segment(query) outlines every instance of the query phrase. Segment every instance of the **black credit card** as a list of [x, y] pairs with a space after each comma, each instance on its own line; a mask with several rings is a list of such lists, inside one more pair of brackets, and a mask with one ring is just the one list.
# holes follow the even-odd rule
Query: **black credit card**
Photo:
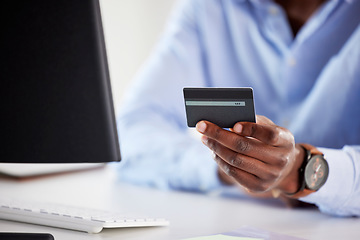
[[255, 122], [255, 114], [252, 88], [184, 88], [183, 90], [186, 110], [187, 122], [188, 127], [195, 127], [197, 123], [202, 120], [207, 120], [223, 128], [232, 128], [235, 123], [244, 121], [247, 122]]

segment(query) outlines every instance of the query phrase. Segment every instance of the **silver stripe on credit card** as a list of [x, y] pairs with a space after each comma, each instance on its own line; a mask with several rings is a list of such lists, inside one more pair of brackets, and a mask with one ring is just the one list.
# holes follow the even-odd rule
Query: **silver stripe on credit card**
[[234, 106], [241, 107], [245, 106], [245, 101], [185, 101], [186, 106]]

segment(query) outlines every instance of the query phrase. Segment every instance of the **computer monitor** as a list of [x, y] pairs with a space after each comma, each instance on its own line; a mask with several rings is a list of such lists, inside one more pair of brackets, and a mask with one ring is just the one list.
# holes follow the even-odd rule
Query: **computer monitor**
[[0, 162], [5, 163], [84, 163], [120, 161], [120, 154], [109, 75], [99, 4], [98, 0], [23, 0], [17, 1], [7, 0], [1, 4], [2, 11], [1, 48], [2, 61], [0, 66], [1, 84], [1, 131], [0, 135], [2, 144]]

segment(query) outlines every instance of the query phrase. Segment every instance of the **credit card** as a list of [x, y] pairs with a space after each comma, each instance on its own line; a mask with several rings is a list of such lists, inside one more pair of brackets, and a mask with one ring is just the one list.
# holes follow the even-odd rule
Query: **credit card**
[[255, 122], [255, 113], [253, 96], [253, 92], [252, 88], [185, 88], [183, 89], [188, 127], [195, 127], [197, 123], [202, 120], [207, 120], [223, 128], [232, 128], [235, 123], [244, 121], [247, 122]]

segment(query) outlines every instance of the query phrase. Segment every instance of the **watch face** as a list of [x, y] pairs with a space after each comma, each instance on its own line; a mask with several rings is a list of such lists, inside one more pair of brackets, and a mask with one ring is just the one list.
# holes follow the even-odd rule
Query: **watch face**
[[308, 189], [316, 191], [317, 190], [326, 182], [328, 175], [329, 170], [328, 165], [326, 161], [322, 155], [315, 155], [309, 160], [305, 168], [304, 175], [306, 186]]

